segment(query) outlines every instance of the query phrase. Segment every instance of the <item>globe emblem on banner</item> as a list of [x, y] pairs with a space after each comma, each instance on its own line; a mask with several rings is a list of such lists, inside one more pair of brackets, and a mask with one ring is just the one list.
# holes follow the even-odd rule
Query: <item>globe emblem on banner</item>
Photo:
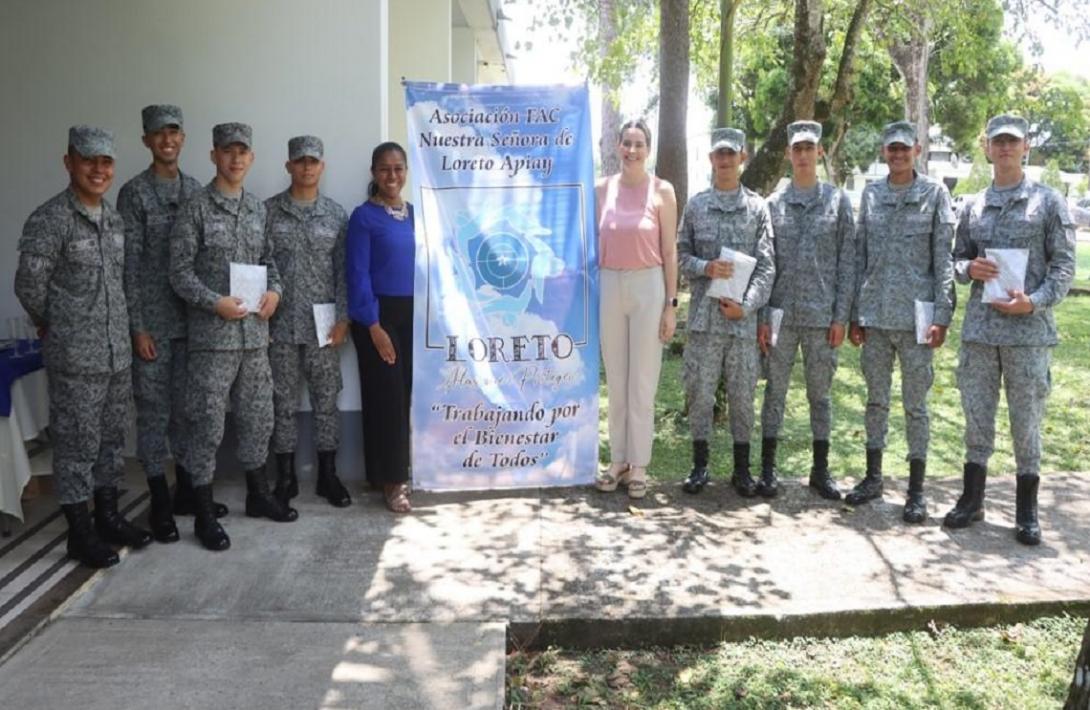
[[501, 294], [511, 295], [526, 287], [530, 276], [532, 257], [529, 247], [524, 240], [507, 231], [501, 231], [488, 234], [483, 234], [472, 240], [470, 246], [473, 255], [471, 261], [479, 284], [487, 284]]

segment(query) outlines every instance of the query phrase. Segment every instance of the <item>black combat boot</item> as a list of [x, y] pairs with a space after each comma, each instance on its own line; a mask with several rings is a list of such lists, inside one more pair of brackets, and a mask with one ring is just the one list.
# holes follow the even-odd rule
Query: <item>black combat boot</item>
[[866, 449], [866, 468], [865, 477], [846, 495], [845, 500], [848, 504], [855, 506], [880, 497], [883, 492], [882, 465], [882, 449]]
[[247, 493], [245, 507], [245, 514], [250, 517], [264, 517], [277, 522], [293, 522], [299, 517], [296, 510], [281, 502], [270, 492], [264, 466], [246, 471]]
[[152, 536], [148, 531], [133, 525], [118, 512], [118, 489], [112, 486], [97, 488], [94, 492], [94, 523], [97, 534], [106, 543], [138, 549], [145, 547], [152, 541]]
[[147, 478], [150, 497], [150, 508], [148, 520], [153, 538], [161, 543], [172, 543], [179, 540], [179, 533], [172, 513], [170, 491], [165, 476], [159, 476]]
[[822, 440], [814, 440], [812, 444], [812, 455], [813, 461], [809, 479], [808, 486], [816, 491], [823, 498], [829, 500], [840, 500], [841, 493], [833, 481], [828, 468], [828, 456], [830, 445], [828, 441]]
[[230, 539], [225, 531], [218, 521], [215, 512], [211, 484], [193, 487], [195, 509], [194, 514], [194, 531], [197, 538], [206, 549], [213, 551], [223, 551], [230, 547]]
[[757, 496], [757, 484], [751, 476], [749, 459], [751, 446], [747, 443], [734, 443], [733, 448], [734, 469], [731, 478], [731, 484], [739, 495], [747, 498]]
[[776, 497], [780, 491], [775, 464], [776, 459], [777, 439], [772, 437], [762, 439], [761, 461], [761, 473], [760, 480], [757, 485], [757, 490], [760, 495], [767, 498]]
[[923, 493], [923, 485], [926, 469], [926, 462], [922, 459], [910, 459], [910, 477], [903, 514], [903, 521], [914, 524], [924, 522], [927, 517], [927, 508]]
[[700, 493], [710, 480], [707, 468], [709, 459], [709, 453], [708, 442], [704, 440], [694, 440], [692, 444], [693, 458], [693, 467], [683, 484], [683, 490], [688, 493], [695, 494]]
[[275, 454], [277, 473], [276, 481], [273, 491], [273, 496], [286, 508], [291, 499], [299, 495], [298, 482], [294, 466], [295, 452], [285, 452]]
[[974, 522], [983, 520], [985, 516], [983, 506], [987, 469], [979, 464], [965, 462], [963, 473], [963, 492], [956, 503], [954, 508], [945, 515], [943, 525], [949, 528], [966, 528]]
[[318, 475], [316, 487], [316, 494], [327, 499], [329, 503], [335, 507], [345, 507], [351, 504], [351, 499], [349, 493], [337, 476], [335, 470], [336, 450], [318, 452]]
[[88, 567], [98, 569], [110, 567], [120, 562], [117, 553], [98, 536], [92, 523], [92, 519], [85, 501], [77, 503], [60, 505], [68, 524], [67, 551], [68, 557]]
[[[176, 463], [175, 468], [176, 485], [174, 493], [173, 508], [174, 515], [179, 516], [193, 515], [195, 509], [194, 488], [190, 474], [185, 468]], [[227, 516], [229, 511], [227, 506], [217, 502], [213, 502], [213, 510], [217, 519]]]
[[1037, 499], [1039, 480], [1039, 474], [1027, 474], [1016, 476], [1016, 538], [1020, 543], [1031, 546], [1041, 544], [1041, 530], [1038, 522]]

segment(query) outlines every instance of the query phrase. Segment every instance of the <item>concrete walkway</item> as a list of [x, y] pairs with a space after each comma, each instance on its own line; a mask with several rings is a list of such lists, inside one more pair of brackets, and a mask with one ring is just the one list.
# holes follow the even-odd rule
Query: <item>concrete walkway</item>
[[[1042, 482], [1041, 505], [1045, 544], [1028, 549], [1013, 541], [1013, 477], [994, 477], [989, 483], [986, 520], [965, 531], [946, 531], [939, 524], [960, 491], [959, 480], [932, 482], [928, 491], [932, 518], [924, 526], [908, 527], [899, 521], [904, 481], [888, 481], [886, 501], [854, 509], [824, 502], [793, 480], [779, 499], [743, 501], [720, 482], [694, 498], [669, 485], [653, 486], [647, 498], [633, 505], [623, 493], [603, 494], [584, 489], [462, 494], [416, 494], [414, 515], [395, 517], [383, 511], [379, 498], [366, 496], [348, 510], [335, 510], [305, 494], [299, 502], [300, 521], [288, 525], [248, 519], [234, 512], [224, 521], [234, 547], [217, 555], [200, 549], [185, 525], [181, 542], [128, 554], [120, 566], [99, 576], [54, 621], [0, 667], [1, 695], [15, 707], [502, 707], [505, 628], [508, 643], [578, 647], [716, 642], [722, 639], [863, 633], [922, 627], [931, 620], [964, 624], [1010, 621], [1063, 610], [1090, 614], [1090, 474], [1052, 474]], [[216, 495], [241, 512], [244, 491], [237, 486], [220, 486]]]

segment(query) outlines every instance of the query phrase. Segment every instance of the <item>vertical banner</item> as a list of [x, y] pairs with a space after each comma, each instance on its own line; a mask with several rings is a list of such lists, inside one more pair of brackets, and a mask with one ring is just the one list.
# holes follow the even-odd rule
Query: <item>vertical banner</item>
[[480, 489], [584, 484], [594, 481], [598, 456], [598, 271], [589, 105], [587, 87], [474, 86], [407, 82], [408, 150], [415, 208], [417, 251], [415, 280], [412, 424], [412, 474], [415, 487], [433, 490]]

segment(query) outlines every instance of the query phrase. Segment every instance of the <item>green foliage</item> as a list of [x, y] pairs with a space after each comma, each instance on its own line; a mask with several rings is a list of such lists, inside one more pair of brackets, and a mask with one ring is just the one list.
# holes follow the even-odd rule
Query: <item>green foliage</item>
[[953, 192], [955, 196], [975, 194], [985, 189], [992, 183], [992, 170], [978, 141], [974, 146], [972, 153], [972, 164], [969, 176], [958, 181]]
[[835, 155], [837, 172], [842, 175], [848, 175], [853, 169], [865, 170], [878, 156], [881, 145], [881, 134], [880, 130], [870, 125], [865, 124], [852, 127], [846, 132], [839, 151]]
[[1066, 188], [1061, 176], [1059, 168], [1059, 164], [1057, 160], [1053, 159], [1047, 162], [1045, 169], [1042, 173], [1040, 179], [1040, 183], [1058, 190], [1062, 194], [1066, 193]]
[[1008, 94], [1014, 77], [1021, 67], [1020, 51], [1013, 43], [1003, 38], [1004, 15], [996, 0], [961, 0], [955, 4], [960, 13], [945, 12], [935, 34], [935, 47], [929, 68], [929, 94], [932, 98], [932, 118], [952, 141], [956, 152], [964, 154], [970, 152], [977, 142], [988, 117], [1007, 110]]
[[1043, 164], [1056, 159], [1060, 168], [1074, 173], [1087, 170], [1087, 151], [1090, 146], [1090, 81], [1063, 75], [1050, 77], [1035, 70], [1026, 70], [1015, 83], [1022, 91], [1014, 97], [1014, 109], [1030, 122], [1031, 162]]
[[1085, 197], [1090, 191], [1090, 176], [1084, 176], [1080, 182], [1073, 188], [1073, 193], [1075, 197]]

